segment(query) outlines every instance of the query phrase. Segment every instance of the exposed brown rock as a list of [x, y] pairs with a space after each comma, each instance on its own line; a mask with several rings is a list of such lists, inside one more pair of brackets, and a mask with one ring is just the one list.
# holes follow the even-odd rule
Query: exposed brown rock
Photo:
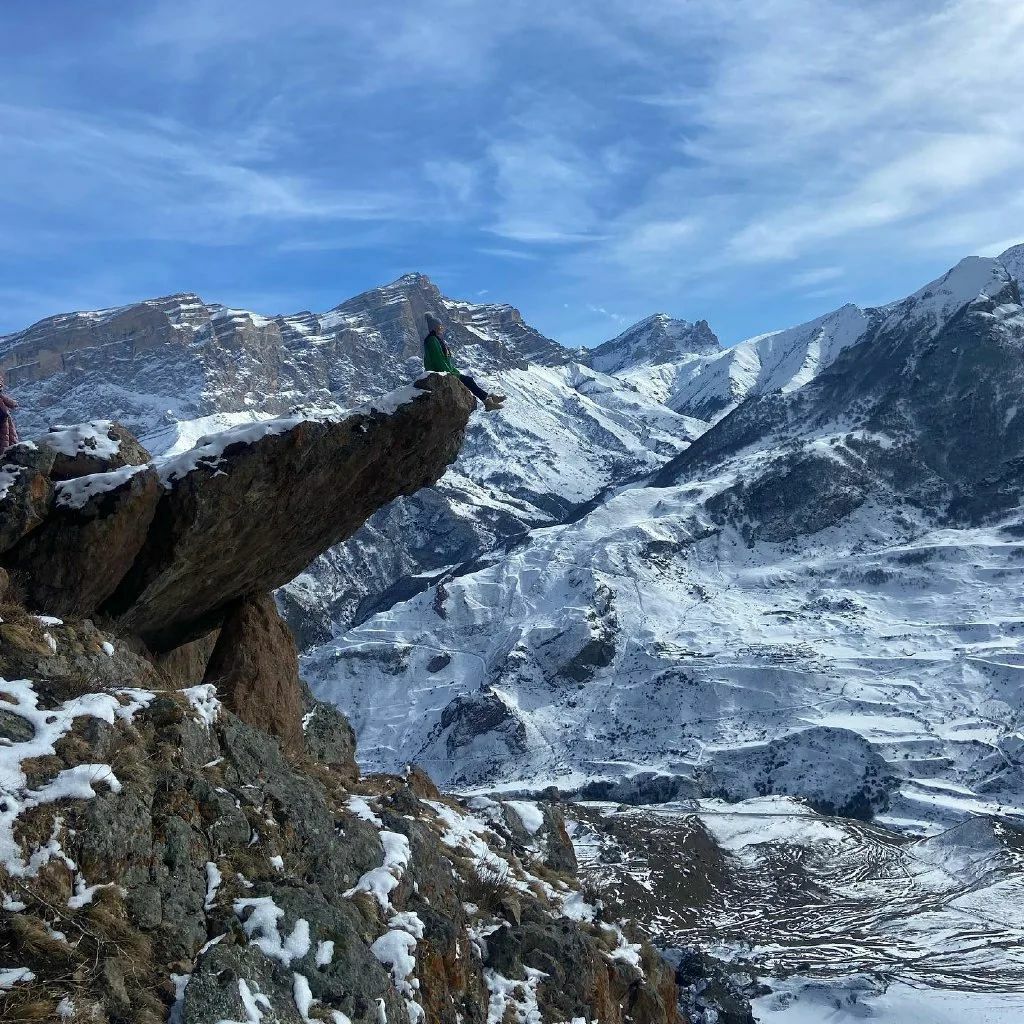
[[43, 522], [50, 507], [53, 495], [53, 486], [47, 474], [52, 462], [52, 456], [30, 445], [22, 444], [8, 449], [0, 459], [0, 552], [6, 551]]
[[214, 630], [205, 636], [161, 654], [154, 656], [153, 661], [164, 673], [172, 685], [183, 688], [197, 684], [204, 679], [207, 667], [219, 636], [219, 630]]
[[291, 632], [280, 616], [272, 597], [267, 595], [241, 601], [227, 613], [208, 664], [204, 681], [215, 684], [223, 703], [244, 722], [275, 735], [287, 752], [298, 753], [302, 748], [302, 700], [299, 680], [297, 650]]
[[287, 430], [213, 449], [203, 458], [202, 446], [160, 500], [147, 543], [132, 569], [103, 610], [120, 618], [122, 627], [141, 636], [153, 651], [166, 651], [215, 628], [231, 603], [252, 594], [266, 593], [293, 579], [318, 554], [351, 535], [379, 506], [436, 481], [459, 451], [473, 401], [468, 391], [451, 376], [432, 374], [418, 384], [423, 393], [389, 413], [358, 413], [340, 422], [301, 421]]
[[76, 489], [86, 481], [71, 481], [72, 491], [58, 486], [53, 509], [43, 525], [34, 530], [4, 557], [8, 568], [17, 570], [23, 579], [28, 603], [51, 614], [90, 614], [114, 592], [145, 542], [163, 488], [154, 470], [141, 470], [110, 487], [118, 478], [111, 474], [96, 478], [96, 491]]
[[[81, 437], [69, 445], [67, 435], [78, 428], [52, 427], [49, 435], [43, 435], [38, 442], [40, 447], [53, 448], [58, 437], [62, 437], [61, 447], [74, 449], [74, 455], [57, 449], [50, 475], [54, 481], [68, 480], [97, 473], [102, 473], [127, 466], [147, 464], [151, 458], [150, 454], [124, 426], [116, 422], [98, 421], [88, 425], [97, 428], [92, 431], [87, 429], [81, 430]], [[106, 454], [99, 450], [100, 440], [104, 435], [108, 440], [117, 443], [116, 452]]]

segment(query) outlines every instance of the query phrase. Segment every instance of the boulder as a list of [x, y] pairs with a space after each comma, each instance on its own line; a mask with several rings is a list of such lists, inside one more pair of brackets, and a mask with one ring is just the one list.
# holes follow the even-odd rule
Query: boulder
[[48, 613], [62, 615], [90, 615], [113, 593], [144, 544], [163, 488], [154, 470], [129, 468], [82, 478], [56, 485], [53, 507], [43, 524], [24, 537], [4, 558], [8, 568], [17, 570], [23, 578], [27, 603]]
[[165, 488], [146, 543], [129, 573], [103, 609], [157, 653], [176, 647], [215, 628], [233, 603], [249, 595], [267, 593], [293, 579], [319, 554], [348, 537], [380, 506], [435, 482], [458, 453], [473, 404], [472, 395], [451, 376], [434, 374], [338, 421], [291, 418], [240, 427], [201, 441], [198, 447], [159, 466]]
[[48, 454], [29, 444], [19, 444], [8, 449], [0, 459], [0, 552], [6, 551], [43, 522], [52, 503], [53, 489], [48, 473], [52, 460]]
[[303, 709], [296, 647], [290, 631], [280, 616], [273, 598], [269, 595], [240, 601], [227, 613], [207, 667], [204, 682], [214, 684], [223, 703], [241, 720], [276, 736], [285, 750], [297, 754], [303, 747]]
[[359, 770], [355, 759], [356, 741], [354, 730], [345, 715], [335, 706], [315, 699], [306, 684], [300, 678], [300, 685], [303, 711], [302, 724], [306, 752], [312, 760], [325, 764], [350, 779], [359, 779]]
[[71, 426], [54, 426], [38, 440], [38, 446], [54, 452], [54, 460], [50, 476], [55, 481], [63, 481], [134, 465], [144, 465], [150, 461], [151, 455], [124, 426], [108, 420], [96, 420]]

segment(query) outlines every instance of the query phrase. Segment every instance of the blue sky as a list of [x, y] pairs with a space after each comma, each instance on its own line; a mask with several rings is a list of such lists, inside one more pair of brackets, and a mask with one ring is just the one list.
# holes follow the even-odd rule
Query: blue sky
[[570, 344], [596, 344], [653, 311], [709, 321], [726, 342], [805, 320], [849, 300], [871, 305], [904, 295], [969, 253], [992, 254], [1024, 238], [1024, 5], [997, 0], [838, 2], [834, 0], [557, 0], [386, 2], [155, 0], [147, 3], [7, 0], [0, 17], [0, 331], [17, 329], [52, 312], [112, 305], [180, 290], [267, 313], [322, 309], [410, 270], [422, 270], [454, 297], [514, 303], [542, 331]]

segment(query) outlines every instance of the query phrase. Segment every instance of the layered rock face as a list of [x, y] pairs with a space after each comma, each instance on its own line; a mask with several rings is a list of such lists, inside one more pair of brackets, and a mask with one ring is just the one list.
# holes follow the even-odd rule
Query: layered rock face
[[408, 274], [389, 285], [359, 295], [322, 314], [306, 312], [271, 317], [206, 302], [190, 292], [159, 298], [116, 309], [66, 314], [43, 320], [24, 331], [0, 338], [0, 367], [23, 400], [19, 420], [25, 437], [41, 433], [54, 423], [109, 418], [120, 421], [136, 436], [151, 435], [170, 421], [228, 413], [282, 414], [295, 405], [334, 406], [340, 398], [356, 403], [416, 379], [422, 369], [421, 337], [425, 334], [423, 315], [429, 309], [443, 312], [466, 365], [478, 372], [495, 372], [532, 362], [558, 366], [569, 361], [570, 353], [525, 324], [516, 309], [501, 305], [474, 305], [446, 300], [424, 274]]
[[593, 368], [609, 373], [642, 365], [653, 366], [678, 363], [694, 356], [719, 355], [722, 350], [718, 338], [704, 319], [693, 324], [661, 314], [656, 314], [636, 324], [615, 338], [581, 355]]
[[[431, 483], [457, 453], [470, 407], [463, 390], [450, 379], [434, 378], [338, 421], [280, 420], [210, 438], [182, 457], [135, 466], [110, 452], [108, 471], [70, 477], [73, 454], [55, 481], [56, 452], [24, 445], [4, 467], [3, 521], [16, 524], [4, 538], [0, 575], [0, 1014], [4, 1019], [136, 1024], [209, 1024], [260, 1020], [296, 1024], [448, 1024], [521, 1020], [670, 1024], [679, 1021], [673, 973], [646, 944], [584, 897], [571, 873], [576, 863], [557, 805], [479, 800], [469, 806], [442, 796], [420, 771], [360, 779], [352, 730], [337, 709], [314, 701], [299, 681], [296, 648], [267, 591], [393, 496]], [[93, 426], [77, 433], [93, 441], [112, 432]]]
[[[159, 654], [210, 632], [233, 602], [269, 591], [289, 581], [322, 551], [353, 533], [380, 505], [435, 481], [456, 456], [471, 407], [469, 393], [452, 378], [431, 374], [419, 384], [340, 420], [282, 419], [215, 435], [184, 455], [143, 466], [128, 465], [53, 484], [41, 469], [10, 466], [12, 481], [36, 472], [31, 485], [11, 485], [4, 500], [18, 526], [17, 542], [0, 556], [11, 569], [24, 574], [32, 601], [54, 612], [84, 614], [99, 611], [116, 618]], [[33, 489], [53, 495], [53, 507], [40, 514]], [[67, 475], [70, 459], [59, 465]]]

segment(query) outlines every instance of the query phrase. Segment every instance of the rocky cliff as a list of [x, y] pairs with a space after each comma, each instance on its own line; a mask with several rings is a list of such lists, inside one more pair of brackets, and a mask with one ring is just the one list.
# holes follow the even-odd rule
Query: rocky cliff
[[434, 481], [457, 454], [470, 409], [464, 391], [448, 378], [434, 377], [338, 419], [287, 418], [215, 435], [178, 457], [151, 460], [113, 423], [92, 423], [7, 452], [0, 474], [0, 897], [0, 1016], [5, 1020], [149, 1024], [465, 1022], [676, 1022], [674, 974], [643, 941], [579, 890], [573, 852], [557, 804], [478, 799], [467, 805], [443, 795], [418, 771], [362, 778], [355, 763], [353, 732], [339, 712], [312, 699], [299, 680], [296, 648], [268, 593], [321, 551], [350, 534], [381, 504]]

